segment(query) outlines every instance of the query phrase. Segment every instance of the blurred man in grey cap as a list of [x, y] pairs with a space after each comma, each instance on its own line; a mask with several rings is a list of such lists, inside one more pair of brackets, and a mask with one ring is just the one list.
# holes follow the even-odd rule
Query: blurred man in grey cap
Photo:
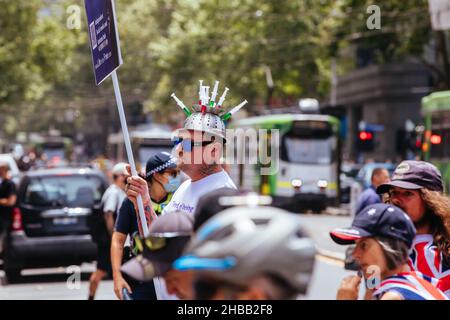
[[193, 297], [191, 286], [191, 272], [185, 272], [172, 269], [172, 262], [182, 255], [183, 250], [191, 238], [193, 227], [193, 216], [185, 213], [176, 211], [168, 213], [160, 217], [151, 224], [149, 237], [140, 240], [136, 239], [137, 245], [141, 247], [143, 254], [131, 260], [122, 266], [121, 271], [140, 281], [148, 281], [156, 277], [163, 277], [164, 279], [168, 294], [175, 295], [180, 299], [192, 299]]

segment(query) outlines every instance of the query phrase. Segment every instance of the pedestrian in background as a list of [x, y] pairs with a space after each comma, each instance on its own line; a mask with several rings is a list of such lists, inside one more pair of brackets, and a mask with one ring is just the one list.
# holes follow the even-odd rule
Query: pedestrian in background
[[95, 237], [98, 249], [97, 262], [97, 268], [92, 274], [89, 281], [89, 300], [93, 300], [99, 284], [106, 277], [112, 275], [110, 252], [111, 240], [118, 211], [123, 201], [126, 197], [125, 189], [126, 181], [128, 174], [126, 168], [126, 163], [117, 163], [112, 170], [112, 183], [105, 192], [102, 197], [102, 208], [103, 216], [98, 219], [100, 219], [99, 226], [94, 232], [97, 233]]
[[357, 202], [355, 213], [356, 214], [365, 208], [366, 206], [382, 202], [380, 195], [376, 191], [377, 187], [381, 185], [390, 181], [389, 173], [387, 169], [378, 167], [373, 170], [371, 177], [371, 185], [365, 190], [361, 194]]
[[3, 243], [3, 239], [9, 226], [11, 222], [12, 209], [16, 202], [17, 198], [16, 192], [16, 188], [14, 182], [10, 178], [9, 171], [9, 167], [8, 163], [4, 161], [0, 161], [0, 245], [4, 244]]

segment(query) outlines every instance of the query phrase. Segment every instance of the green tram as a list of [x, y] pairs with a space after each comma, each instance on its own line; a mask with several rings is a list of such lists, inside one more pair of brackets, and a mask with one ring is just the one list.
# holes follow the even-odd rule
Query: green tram
[[[228, 128], [232, 129], [253, 130], [253, 133], [258, 132], [262, 129], [268, 132], [266, 136], [258, 134], [259, 142], [249, 140], [252, 131], [246, 131], [241, 135], [240, 142], [234, 143], [234, 152], [238, 155], [249, 155], [249, 161], [241, 161], [232, 167], [232, 178], [240, 187], [271, 196], [274, 200], [274, 204], [295, 212], [311, 209], [315, 212], [320, 212], [330, 205], [338, 205], [340, 197], [340, 184], [339, 180], [341, 160], [340, 155], [340, 137], [339, 132], [340, 122], [336, 117], [325, 115], [297, 114], [285, 114], [281, 115], [271, 115], [255, 117], [233, 121]], [[270, 164], [262, 163], [258, 157], [257, 161], [251, 161], [251, 152], [260, 154], [264, 147], [272, 150], [263, 150], [272, 157]], [[260, 174], [263, 166], [271, 167], [270, 174]], [[237, 138], [239, 134], [233, 133]]]

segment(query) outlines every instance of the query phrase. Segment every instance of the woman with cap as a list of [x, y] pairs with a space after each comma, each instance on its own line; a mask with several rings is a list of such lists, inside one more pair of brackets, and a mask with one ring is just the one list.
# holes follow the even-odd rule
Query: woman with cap
[[376, 191], [381, 194], [388, 194], [388, 201], [404, 210], [412, 220], [417, 230], [417, 235], [414, 240], [409, 262], [411, 269], [419, 271], [427, 276], [439, 279], [442, 284], [442, 290], [450, 298], [450, 199], [443, 192], [443, 183], [441, 174], [437, 168], [431, 164], [423, 161], [402, 161], [394, 172], [391, 182], [380, 185]]
[[[130, 288], [129, 284], [123, 277], [120, 271], [125, 243], [128, 235], [132, 241], [131, 247], [133, 255], [137, 255], [138, 251], [134, 244], [134, 239], [140, 231], [140, 226], [137, 221], [137, 206], [135, 197], [130, 197], [123, 202], [118, 215], [113, 236], [111, 248], [111, 255], [115, 292], [119, 299], [122, 299], [122, 289], [125, 288], [132, 292], [133, 299], [148, 299], [154, 295], [154, 287], [149, 294], [148, 288], [149, 284], [143, 283], [136, 283], [134, 288]], [[179, 171], [176, 158], [166, 152], [159, 152], [153, 156], [147, 161], [145, 179], [147, 183], [147, 188], [151, 198], [154, 212], [159, 215], [172, 198], [173, 194], [180, 184], [180, 180]], [[126, 190], [129, 197], [132, 192], [127, 184]], [[130, 172], [129, 165], [127, 170]], [[150, 286], [153, 287], [152, 282]]]
[[[372, 299], [381, 300], [448, 300], [440, 288], [439, 280], [427, 276], [415, 271], [411, 271], [408, 265], [409, 252], [416, 234], [416, 229], [407, 214], [397, 207], [386, 204], [375, 204], [365, 208], [355, 217], [350, 228], [344, 229], [336, 229], [330, 232], [331, 238], [337, 243], [343, 245], [357, 243], [353, 255], [360, 266], [368, 288], [374, 290]], [[337, 300], [357, 300], [361, 276], [349, 276], [343, 280], [337, 294]]]

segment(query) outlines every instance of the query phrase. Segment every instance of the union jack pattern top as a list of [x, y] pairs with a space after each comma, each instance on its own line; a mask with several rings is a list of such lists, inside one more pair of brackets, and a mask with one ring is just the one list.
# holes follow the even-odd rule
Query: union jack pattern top
[[442, 255], [439, 251], [433, 240], [433, 236], [430, 234], [422, 234], [416, 236], [414, 240], [412, 250], [409, 261], [409, 265], [412, 270], [418, 271], [427, 276], [440, 280], [440, 288], [450, 299], [450, 266], [442, 259]]
[[378, 300], [381, 299], [384, 294], [388, 292], [394, 292], [401, 296], [402, 300], [449, 300], [442, 291], [437, 288], [439, 280], [428, 277], [419, 272], [412, 272], [407, 272], [398, 274], [387, 278], [381, 282], [378, 288], [373, 294], [373, 298]]

